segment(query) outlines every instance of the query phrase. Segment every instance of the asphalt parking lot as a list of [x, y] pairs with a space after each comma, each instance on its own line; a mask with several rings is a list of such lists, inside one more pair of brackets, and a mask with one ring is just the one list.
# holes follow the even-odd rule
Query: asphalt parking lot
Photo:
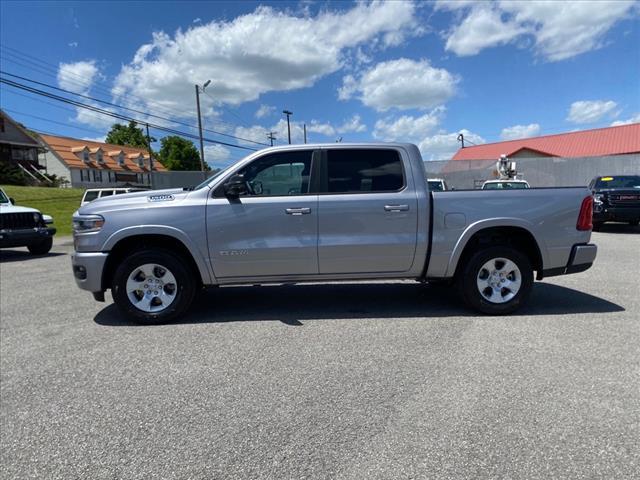
[[592, 238], [600, 246], [597, 262], [589, 272], [537, 282], [529, 306], [511, 317], [484, 317], [468, 312], [448, 289], [401, 282], [212, 289], [199, 297], [191, 315], [179, 324], [140, 328], [121, 319], [111, 302], [99, 303], [75, 286], [71, 273], [68, 242], [59, 239], [49, 256], [33, 258], [23, 248], [0, 252], [0, 436], [2, 478], [126, 478], [354, 478], [637, 478], [640, 474], [640, 229], [610, 224]]

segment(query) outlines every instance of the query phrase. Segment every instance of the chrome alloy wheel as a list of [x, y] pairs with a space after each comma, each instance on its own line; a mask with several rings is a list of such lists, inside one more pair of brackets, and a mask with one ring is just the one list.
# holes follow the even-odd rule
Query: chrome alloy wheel
[[159, 264], [149, 263], [140, 266], [134, 269], [130, 274], [127, 280], [126, 287], [127, 296], [132, 304], [141, 311], [154, 313], [163, 311], [171, 305], [176, 298], [177, 290], [177, 283], [173, 274], [165, 267]]
[[499, 304], [506, 303], [515, 297], [520, 289], [522, 282], [522, 278], [521, 273], [517, 265], [511, 260], [504, 258], [495, 258], [486, 262], [480, 269], [477, 276], [477, 287], [483, 298], [489, 302]]

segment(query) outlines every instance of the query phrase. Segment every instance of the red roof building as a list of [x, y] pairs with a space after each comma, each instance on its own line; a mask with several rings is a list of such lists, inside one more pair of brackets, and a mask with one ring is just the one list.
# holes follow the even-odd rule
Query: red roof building
[[640, 153], [640, 123], [626, 125], [573, 132], [477, 145], [462, 148], [453, 156], [452, 160], [496, 160], [503, 154], [509, 157], [560, 157], [567, 158], [618, 155]]

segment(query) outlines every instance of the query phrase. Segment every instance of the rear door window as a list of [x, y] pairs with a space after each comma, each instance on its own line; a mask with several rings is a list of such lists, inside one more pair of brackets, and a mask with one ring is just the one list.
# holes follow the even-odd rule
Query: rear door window
[[327, 154], [327, 180], [326, 193], [360, 193], [393, 192], [401, 190], [404, 186], [404, 176], [402, 162], [398, 151], [390, 149], [328, 149]]
[[104, 197], [113, 195], [113, 190], [103, 190], [101, 194], [101, 198]]

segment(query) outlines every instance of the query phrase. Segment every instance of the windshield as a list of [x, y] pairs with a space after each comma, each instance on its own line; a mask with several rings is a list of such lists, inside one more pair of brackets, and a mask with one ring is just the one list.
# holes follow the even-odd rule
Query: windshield
[[9, 203], [9, 199], [6, 196], [4, 192], [5, 191], [0, 190], [0, 203]]
[[528, 184], [524, 182], [497, 182], [493, 183], [488, 183], [483, 186], [483, 189], [524, 189], [529, 188]]
[[596, 184], [596, 188], [601, 189], [630, 188], [631, 189], [640, 189], [640, 176], [636, 175], [631, 176], [602, 177], [600, 177]]
[[441, 181], [428, 181], [429, 190], [434, 191], [444, 191], [443, 186]]
[[222, 169], [211, 176], [207, 178], [201, 183], [193, 188], [193, 190], [197, 190], [202, 188], [207, 185], [214, 179], [218, 177], [226, 171], [230, 166], [223, 169]]

